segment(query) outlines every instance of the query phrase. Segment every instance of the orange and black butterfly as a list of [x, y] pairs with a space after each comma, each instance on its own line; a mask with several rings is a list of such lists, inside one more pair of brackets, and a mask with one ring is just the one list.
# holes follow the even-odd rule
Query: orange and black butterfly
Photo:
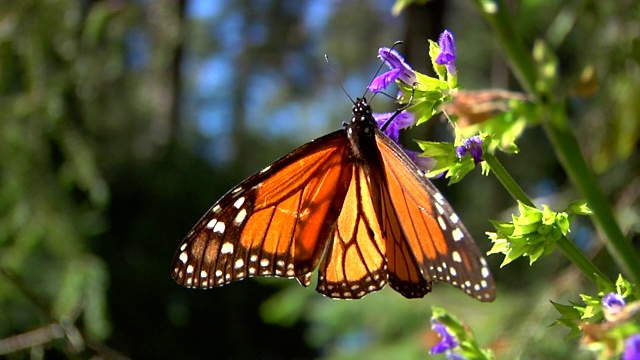
[[495, 285], [486, 261], [455, 212], [437, 189], [399, 147], [379, 129], [366, 98], [358, 98], [352, 109], [353, 117], [342, 129], [307, 143], [248, 178], [218, 200], [187, 235], [177, 251], [173, 262], [172, 275], [179, 284], [192, 288], [208, 289], [253, 276], [273, 276], [295, 278], [306, 288], [310, 285], [312, 272], [320, 265], [316, 290], [331, 298], [360, 298], [389, 284], [395, 290], [407, 298], [419, 298], [430, 292], [434, 281], [450, 283], [480, 301], [492, 301], [495, 297]]

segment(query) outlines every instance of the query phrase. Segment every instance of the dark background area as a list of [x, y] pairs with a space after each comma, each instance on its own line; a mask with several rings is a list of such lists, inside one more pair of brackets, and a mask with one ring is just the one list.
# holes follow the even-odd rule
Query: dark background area
[[[404, 40], [399, 50], [416, 70], [431, 73], [427, 39], [435, 40], [445, 28], [456, 34], [460, 83], [467, 89], [499, 88], [519, 91], [496, 40], [470, 2], [437, 0], [410, 6], [397, 16], [390, 13], [394, 1], [115, 1], [30, 0], [0, 4], [0, 304], [0, 349], [11, 358], [89, 358], [93, 356], [143, 358], [298, 359], [321, 358], [424, 358], [438, 340], [429, 323], [431, 304], [445, 307], [475, 329], [479, 342], [491, 347], [503, 358], [590, 358], [587, 352], [578, 352], [579, 339], [562, 340], [569, 330], [550, 326], [557, 316], [549, 301], [577, 300], [579, 293], [594, 290], [560, 254], [554, 254], [531, 266], [523, 259], [500, 270], [501, 256], [487, 257], [498, 283], [498, 299], [489, 305], [476, 302], [448, 285], [439, 285], [423, 300], [407, 300], [388, 288], [356, 301], [333, 301], [286, 279], [251, 279], [208, 291], [188, 290], [174, 283], [170, 275], [171, 260], [182, 238], [216, 199], [244, 178], [303, 143], [334, 130], [350, 118], [351, 103], [340, 87], [338, 80], [352, 97], [360, 96], [378, 68], [377, 49]], [[523, 41], [531, 48], [537, 40], [545, 40], [560, 64], [556, 90], [565, 95], [576, 134], [629, 239], [637, 239], [640, 183], [637, 147], [640, 130], [640, 62], [639, 5], [633, 1], [604, 2], [576, 0], [553, 4], [537, 0], [508, 3]], [[562, 170], [543, 132], [533, 125], [518, 142], [520, 155], [498, 155], [506, 168], [537, 204], [546, 203], [559, 210], [579, 197]], [[515, 202], [493, 176], [483, 177], [478, 169], [460, 183], [448, 188], [444, 179], [434, 181], [447, 197], [484, 251], [490, 249], [488, 219], [509, 220]], [[571, 236], [607, 274], [618, 274], [588, 218], [576, 220]], [[411, 139], [452, 141], [446, 122], [439, 117], [402, 135], [407, 146], [416, 148]], [[395, 108], [393, 102], [379, 95], [372, 104], [379, 113]], [[595, 75], [589, 83], [584, 76], [592, 69]]]

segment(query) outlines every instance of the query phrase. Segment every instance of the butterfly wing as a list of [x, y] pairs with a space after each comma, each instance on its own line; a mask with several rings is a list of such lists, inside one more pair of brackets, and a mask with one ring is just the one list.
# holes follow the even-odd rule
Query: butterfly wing
[[366, 168], [353, 161], [351, 168], [352, 174], [345, 200], [328, 247], [319, 269], [317, 291], [331, 298], [360, 298], [371, 292], [381, 289], [387, 283], [386, 255], [385, 242], [382, 235], [374, 203], [378, 197], [371, 190], [371, 178]]
[[[411, 265], [411, 259], [417, 263], [423, 278], [432, 281], [447, 282], [461, 289], [471, 296], [482, 301], [492, 301], [495, 297], [495, 285], [486, 261], [475, 243], [454, 211], [438, 190], [396, 144], [380, 131], [376, 129], [376, 142], [383, 160], [386, 191], [382, 191], [382, 230], [387, 242], [387, 252], [390, 282], [397, 278], [397, 290], [406, 289], [407, 284], [415, 283], [416, 271]], [[414, 291], [418, 288], [413, 286], [408, 291]]]
[[247, 179], [223, 196], [198, 222], [182, 242], [174, 258], [172, 275], [177, 282], [187, 287], [204, 288], [219, 286], [254, 275], [295, 277], [305, 286], [309, 286], [311, 273], [319, 262], [327, 241], [331, 234], [344, 200], [352, 172], [348, 164], [349, 144], [344, 130], [339, 130], [308, 143], [290, 153]]

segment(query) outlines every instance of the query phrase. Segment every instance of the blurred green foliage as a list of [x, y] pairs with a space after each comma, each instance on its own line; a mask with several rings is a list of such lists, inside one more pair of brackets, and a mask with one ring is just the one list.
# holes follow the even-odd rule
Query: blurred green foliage
[[[526, 261], [514, 261], [506, 271], [497, 271], [501, 258], [489, 258], [499, 285], [498, 301], [481, 305], [444, 284], [423, 300], [407, 300], [387, 289], [357, 301], [333, 301], [287, 280], [249, 280], [206, 292], [185, 290], [173, 283], [169, 273], [170, 261], [181, 238], [211, 204], [238, 181], [297, 146], [348, 121], [350, 104], [332, 77], [321, 55], [328, 53], [336, 72], [351, 94], [360, 95], [377, 68], [376, 48], [405, 38], [407, 59], [417, 67], [427, 64], [428, 39], [436, 39], [444, 24], [457, 36], [459, 82], [469, 89], [498, 88], [518, 90], [491, 33], [468, 2], [443, 0], [410, 5], [396, 17], [391, 15], [392, 1], [366, 2], [211, 2], [216, 10], [206, 14], [194, 13], [197, 1], [122, 2], [118, 1], [26, 0], [0, 3], [0, 325], [0, 351], [16, 358], [53, 356], [83, 358], [98, 354], [105, 357], [164, 358], [424, 358], [436, 342], [429, 324], [430, 304], [441, 304], [474, 329], [479, 343], [493, 348], [499, 358], [590, 358], [576, 340], [565, 342], [566, 329], [548, 327], [557, 315], [548, 300], [565, 302], [584, 290], [582, 280], [560, 255], [548, 257], [529, 267]], [[551, 89], [566, 98], [572, 124], [590, 164], [595, 169], [628, 238], [637, 240], [640, 231], [638, 138], [640, 134], [640, 33], [640, 6], [634, 1], [603, 2], [576, 0], [556, 4], [533, 0], [510, 4], [519, 34], [533, 51], [535, 41], [543, 39], [558, 62]], [[527, 129], [518, 146], [521, 153], [501, 159], [519, 184], [534, 197], [546, 197], [560, 209], [576, 196], [539, 129]], [[493, 178], [480, 177], [477, 171], [453, 188], [441, 187], [484, 250], [491, 247], [482, 234], [489, 228], [488, 218], [506, 219], [514, 203]], [[575, 238], [608, 275], [617, 271], [590, 226], [580, 222]], [[435, 123], [411, 131], [407, 138], [442, 140], [446, 125]], [[205, 73], [204, 68], [211, 63], [226, 63], [222, 73]], [[394, 106], [378, 97], [374, 107]], [[217, 85], [205, 88], [203, 76]], [[33, 335], [37, 329], [46, 335], [43, 340]]]

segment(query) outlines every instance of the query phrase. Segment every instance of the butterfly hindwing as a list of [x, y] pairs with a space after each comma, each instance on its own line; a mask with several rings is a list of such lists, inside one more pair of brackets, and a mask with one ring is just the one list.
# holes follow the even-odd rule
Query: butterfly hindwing
[[232, 281], [255, 275], [296, 277], [304, 285], [308, 287], [312, 270], [317, 266], [342, 205], [351, 174], [342, 162], [348, 157], [348, 143], [344, 129], [340, 130], [305, 144], [244, 181], [226, 194], [203, 216], [183, 241], [174, 259], [173, 276], [177, 282], [188, 287], [205, 288], [224, 285]]
[[384, 233], [388, 242], [396, 244], [407, 244], [415, 258], [424, 279], [450, 283], [481, 301], [492, 301], [495, 296], [495, 285], [485, 259], [457, 215], [442, 195], [400, 148], [381, 132], [377, 129], [376, 139], [384, 164], [385, 181], [391, 204], [385, 203]]
[[352, 167], [353, 173], [341, 212], [337, 220], [333, 235], [319, 269], [317, 291], [329, 297], [336, 298], [360, 298], [369, 293], [381, 289], [387, 282], [386, 255], [386, 249], [375, 208], [376, 195], [372, 193], [370, 179], [365, 168], [354, 163]]

